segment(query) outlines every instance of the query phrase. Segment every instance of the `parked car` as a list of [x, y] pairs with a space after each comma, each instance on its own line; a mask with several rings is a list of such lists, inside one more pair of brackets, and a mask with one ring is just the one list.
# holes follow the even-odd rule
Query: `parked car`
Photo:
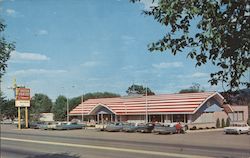
[[248, 133], [250, 130], [250, 126], [249, 128], [248, 124], [244, 123], [235, 123], [231, 124], [229, 127], [225, 127], [224, 130], [225, 134], [241, 134]]
[[137, 132], [146, 133], [151, 133], [154, 128], [154, 124], [152, 123], [148, 123], [144, 124], [140, 124], [138, 125], [136, 130]]
[[83, 124], [74, 123], [68, 122], [61, 122], [57, 124], [56, 123], [55, 129], [58, 130], [69, 130], [78, 129], [82, 129], [83, 128]]
[[104, 131], [106, 128], [107, 124], [96, 124], [95, 127], [96, 130], [99, 131]]
[[14, 122], [10, 119], [5, 119], [1, 121], [1, 124], [12, 124]]
[[152, 131], [153, 133], [162, 134], [172, 134], [177, 133], [176, 126], [176, 124], [172, 123], [168, 124], [161, 124], [155, 125], [153, 131]]
[[52, 122], [46, 122], [45, 124], [41, 125], [40, 124], [40, 129], [45, 130], [54, 130], [56, 127], [56, 123]]
[[29, 128], [35, 129], [39, 129], [40, 127], [41, 126], [45, 124], [45, 122], [38, 122], [40, 121], [36, 122], [37, 121], [33, 122], [30, 122], [29, 124]]
[[[18, 125], [18, 119], [16, 117], [13, 121], [13, 124]], [[20, 121], [21, 124], [24, 124], [25, 122], [22, 118]]]
[[123, 123], [119, 122], [115, 122], [117, 123], [111, 123], [106, 126], [105, 131], [112, 132], [118, 132], [123, 130]]
[[134, 123], [127, 123], [129, 124], [125, 124], [123, 127], [123, 131], [126, 132], [136, 132], [138, 128], [138, 124]]

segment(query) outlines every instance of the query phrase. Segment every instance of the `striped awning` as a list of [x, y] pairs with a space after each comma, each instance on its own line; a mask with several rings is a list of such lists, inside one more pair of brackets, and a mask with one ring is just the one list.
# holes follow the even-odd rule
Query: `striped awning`
[[125, 97], [113, 98], [91, 99], [88, 100], [79, 105], [70, 112], [70, 115], [83, 115], [81, 114], [87, 115], [94, 114], [92, 113], [96, 108], [100, 108], [100, 106], [105, 107], [115, 114], [118, 115], [144, 115], [146, 110], [148, 114], [160, 114], [181, 113], [190, 114], [194, 113], [209, 99], [213, 97], [222, 104], [224, 99], [219, 93], [215, 92], [205, 92], [201, 93], [193, 93], [171, 94], [165, 94], [149, 96]]

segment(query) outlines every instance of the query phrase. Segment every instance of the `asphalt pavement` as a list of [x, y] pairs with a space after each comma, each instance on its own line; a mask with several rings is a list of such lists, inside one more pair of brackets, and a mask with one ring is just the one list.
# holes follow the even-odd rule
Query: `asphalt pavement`
[[184, 134], [162, 135], [135, 133], [111, 132], [100, 132], [93, 130], [52, 131], [48, 131], [28, 129], [18, 130], [14, 126], [8, 125], [1, 125], [1, 158], [47, 158], [96, 158], [129, 158], [174, 157], [193, 158], [198, 157], [203, 158], [211, 157], [250, 158], [250, 135], [226, 135], [221, 131], [197, 132]]

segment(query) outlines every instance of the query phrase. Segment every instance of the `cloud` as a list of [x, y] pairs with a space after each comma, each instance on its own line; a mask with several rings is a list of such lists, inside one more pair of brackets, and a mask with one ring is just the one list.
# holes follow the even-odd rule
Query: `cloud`
[[190, 76], [193, 78], [197, 78], [208, 77], [210, 75], [207, 73], [198, 72], [194, 73]]
[[55, 70], [39, 69], [26, 69], [24, 70], [19, 70], [12, 73], [9, 73], [9, 75], [13, 75], [17, 76], [24, 75], [28, 75], [37, 74], [35, 75], [39, 74], [41, 75], [42, 74], [44, 75], [59, 74], [68, 72], [65, 70]]
[[98, 65], [99, 63], [95, 61], [88, 61], [82, 64], [81, 65], [81, 66], [86, 67], [94, 67]]
[[40, 30], [35, 34], [38, 35], [47, 35], [48, 33], [48, 31], [46, 30]]
[[158, 6], [158, 0], [140, 0], [140, 4], [141, 2], [144, 6], [144, 10], [149, 10], [147, 11], [151, 10], [151, 7], [156, 6]]
[[15, 16], [16, 15], [16, 11], [13, 9], [6, 9], [6, 12], [8, 16]]
[[158, 64], [152, 64], [153, 67], [158, 69], [162, 69], [173, 68], [183, 67], [183, 63], [181, 62], [162, 62]]
[[192, 79], [197, 78], [201, 79], [202, 77], [202, 79], [210, 77], [209, 76], [209, 74], [207, 73], [199, 72], [195, 72], [195, 73], [187, 75], [182, 75], [182, 74], [174, 76], [181, 79], [189, 79], [187, 78]]
[[21, 53], [17, 51], [12, 51], [11, 54], [11, 58], [9, 59], [13, 62], [28, 61], [46, 61], [51, 59], [45, 55], [36, 53]]

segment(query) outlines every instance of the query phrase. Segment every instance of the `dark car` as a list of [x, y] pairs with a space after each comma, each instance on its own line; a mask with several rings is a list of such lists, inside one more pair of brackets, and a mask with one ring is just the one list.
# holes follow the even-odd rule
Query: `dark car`
[[152, 132], [154, 133], [161, 134], [173, 134], [177, 132], [175, 125], [176, 124], [168, 124], [162, 125], [158, 124], [160, 125], [156, 125], [153, 130]]
[[35, 129], [39, 129], [40, 127], [41, 126], [45, 124], [45, 122], [30, 122], [29, 124], [29, 128]]
[[123, 124], [119, 122], [115, 122], [117, 123], [111, 123], [106, 126], [105, 131], [112, 132], [118, 132], [123, 130]]
[[145, 124], [140, 124], [138, 125], [136, 130], [137, 132], [146, 133], [151, 133], [154, 128], [154, 124], [152, 123], [149, 123]]

